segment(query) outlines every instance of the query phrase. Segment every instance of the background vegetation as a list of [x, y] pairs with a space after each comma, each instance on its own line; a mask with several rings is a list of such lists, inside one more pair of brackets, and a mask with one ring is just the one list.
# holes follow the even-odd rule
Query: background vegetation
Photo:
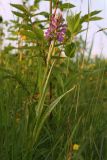
[[[86, 47], [87, 39], [87, 33], [89, 26], [89, 22], [102, 19], [97, 15], [101, 11], [93, 11], [81, 17], [81, 12], [75, 14], [71, 12], [74, 5], [70, 3], [63, 3], [60, 1], [50, 1], [50, 12], [39, 12], [39, 8], [40, 0], [35, 0], [33, 5], [27, 5], [27, 2], [22, 5], [16, 4], [10, 4], [13, 8], [13, 12], [16, 18], [10, 22], [6, 23], [0, 19], [2, 25], [0, 32], [1, 36], [0, 41], [1, 48], [0, 53], [0, 160], [107, 160], [107, 95], [107, 60], [97, 56], [93, 59], [90, 59], [91, 55], [92, 45], [89, 49]], [[58, 8], [67, 14], [66, 18], [67, 30], [63, 44], [56, 41], [52, 46], [44, 36], [44, 33], [48, 26], [53, 8]], [[7, 46], [3, 48], [3, 42], [4, 38], [3, 27], [6, 26], [8, 30], [8, 39], [11, 43]], [[86, 32], [86, 38], [84, 41], [80, 35], [80, 33], [84, 31]], [[83, 28], [83, 23], [87, 23], [87, 29]], [[89, 56], [84, 56], [86, 51]], [[65, 52], [65, 56], [61, 55]]]

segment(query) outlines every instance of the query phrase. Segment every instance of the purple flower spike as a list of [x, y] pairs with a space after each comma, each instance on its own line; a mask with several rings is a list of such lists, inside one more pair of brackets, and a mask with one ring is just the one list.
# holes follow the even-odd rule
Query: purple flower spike
[[62, 23], [64, 22], [64, 20], [61, 13], [59, 15], [55, 15], [55, 14], [52, 15], [49, 27], [45, 33], [46, 40], [47, 38], [50, 42], [51, 41], [54, 39], [58, 40], [59, 42], [63, 42], [65, 36], [67, 25]]

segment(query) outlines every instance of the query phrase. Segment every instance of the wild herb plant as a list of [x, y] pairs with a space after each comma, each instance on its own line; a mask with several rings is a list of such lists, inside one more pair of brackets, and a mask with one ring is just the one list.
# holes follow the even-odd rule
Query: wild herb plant
[[[79, 160], [91, 160], [101, 160], [107, 157], [105, 151], [107, 147], [105, 140], [107, 142], [106, 133], [106, 121], [107, 123], [105, 108], [106, 99], [104, 99], [106, 95], [106, 81], [104, 76], [106, 73], [105, 66], [107, 65], [105, 60], [96, 59], [96, 64], [91, 60], [84, 57], [85, 46], [86, 44], [79, 36], [80, 33], [88, 30], [83, 28], [83, 24], [86, 23], [88, 27], [90, 21], [100, 20], [101, 18], [96, 15], [101, 11], [93, 11], [81, 17], [81, 12], [73, 14], [71, 11], [74, 5], [70, 3], [64, 3], [61, 1], [49, 1], [49, 12], [39, 12], [39, 7], [41, 0], [35, 0], [33, 5], [27, 7], [27, 4], [19, 5], [21, 4], [10, 4], [13, 8], [13, 14], [18, 17], [10, 22], [13, 24], [9, 27], [10, 35], [8, 39], [15, 42], [16, 46], [9, 45], [4, 49], [2, 58], [3, 62], [0, 66], [0, 79], [1, 87], [0, 98], [1, 96], [0, 105], [0, 159], [3, 160], [60, 160]], [[63, 16], [63, 12], [67, 13], [66, 17]], [[38, 17], [42, 15], [42, 19]], [[75, 56], [74, 60], [71, 59]]]

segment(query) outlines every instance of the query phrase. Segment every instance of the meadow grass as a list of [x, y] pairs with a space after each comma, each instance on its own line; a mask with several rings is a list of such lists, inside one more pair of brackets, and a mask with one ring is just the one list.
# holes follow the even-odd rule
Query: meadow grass
[[[82, 31], [82, 25], [85, 21], [89, 29], [89, 21], [98, 20], [102, 18], [95, 16], [101, 12], [99, 11], [94, 11], [90, 13], [90, 6], [88, 6], [88, 14], [81, 16], [80, 13], [67, 15], [67, 31], [64, 42], [63, 44], [59, 43], [56, 37], [56, 31], [54, 34], [53, 39], [45, 40], [43, 33], [43, 29], [46, 30], [44, 23], [36, 17], [34, 23], [32, 20], [36, 14], [33, 15], [33, 5], [30, 9], [18, 4], [11, 4], [11, 6], [16, 8], [19, 12], [13, 11], [13, 13], [19, 18], [11, 22], [14, 26], [10, 26], [11, 34], [10, 40], [14, 40], [14, 36], [17, 36], [16, 40], [18, 44], [18, 47], [7, 46], [0, 52], [0, 160], [107, 160], [107, 154], [106, 152], [107, 148], [107, 100], [106, 96], [107, 92], [107, 59], [102, 59], [97, 57], [93, 59], [90, 58], [91, 54], [92, 46], [88, 57], [84, 56], [86, 49], [88, 30], [87, 28], [86, 39], [85, 41], [76, 37]], [[56, 9], [60, 6], [62, 10], [69, 9], [75, 7], [70, 3], [62, 4], [58, 6], [59, 0], [57, 3], [50, 1], [50, 13], [46, 12], [41, 12], [37, 14], [40, 15], [45, 16], [47, 22], [51, 21], [52, 7], [56, 5]], [[63, 50], [67, 56], [61, 58], [60, 54]], [[15, 50], [14, 54], [8, 53], [13, 50]], [[72, 58], [76, 54], [75, 59]], [[38, 7], [40, 1], [38, 0]], [[58, 29], [57, 32], [59, 34]]]
[[[35, 83], [41, 83], [39, 80], [43, 79], [43, 72], [39, 65], [39, 69], [35, 62], [38, 59], [32, 59], [32, 63], [30, 65], [26, 65], [26, 58], [20, 62], [16, 57], [8, 57], [8, 62], [5, 55], [2, 65], [0, 67], [0, 122], [0, 159], [3, 160], [20, 160], [42, 159], [45, 160], [60, 160], [62, 159], [69, 160], [70, 158], [76, 160], [80, 159], [89, 160], [101, 160], [106, 159], [107, 139], [106, 135], [107, 133], [107, 101], [106, 97], [107, 89], [106, 90], [107, 82], [106, 78], [107, 74], [106, 68], [107, 64], [106, 59], [98, 59], [89, 60], [85, 59], [83, 67], [82, 64], [82, 59], [81, 57], [75, 61], [69, 61], [69, 66], [66, 64], [68, 63], [66, 58], [64, 58], [55, 63], [50, 75], [46, 78], [45, 82], [48, 81], [52, 83], [51, 100], [50, 97], [50, 89], [49, 84], [46, 88], [45, 93], [41, 92], [41, 96], [38, 89]], [[38, 103], [42, 104], [43, 107], [41, 111], [37, 113], [35, 110], [38, 108]], [[60, 96], [63, 92], [65, 94], [70, 88], [74, 88], [71, 92], [65, 95]], [[77, 149], [72, 147], [77, 143]], [[41, 100], [42, 94], [45, 94], [42, 99]], [[54, 105], [53, 109], [50, 108]]]

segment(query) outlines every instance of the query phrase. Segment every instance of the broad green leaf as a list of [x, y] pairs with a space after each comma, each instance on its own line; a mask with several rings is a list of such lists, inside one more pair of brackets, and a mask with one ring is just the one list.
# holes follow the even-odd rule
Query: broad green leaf
[[25, 14], [29, 14], [29, 13], [25, 7], [23, 5], [19, 4], [14, 4], [10, 3], [11, 6], [25, 13]]
[[63, 10], [66, 9], [74, 8], [76, 6], [70, 3], [63, 3], [60, 8], [61, 9]]
[[72, 33], [74, 24], [73, 22], [73, 18], [71, 16], [67, 16], [67, 18], [66, 18], [69, 31], [71, 31]]
[[38, 27], [35, 27], [35, 31], [34, 31], [36, 35], [36, 38], [39, 40], [43, 40], [44, 39], [44, 35], [43, 30]]
[[87, 22], [91, 20], [89, 19], [96, 15], [100, 13], [102, 11], [100, 10], [98, 11], [97, 11], [89, 12], [91, 13], [84, 15], [81, 19], [82, 24], [83, 22]]
[[98, 14], [102, 11], [100, 10], [96, 11], [98, 10], [94, 11], [93, 11], [88, 14], [91, 16], [93, 16]]
[[90, 21], [93, 21], [102, 20], [103, 18], [95, 16], [95, 17], [90, 18]]
[[79, 12], [79, 13], [75, 15], [67, 16], [67, 22], [69, 31], [73, 34], [76, 34], [80, 32], [82, 27], [81, 22], [80, 24], [81, 20], [80, 16], [81, 12]]
[[67, 29], [66, 34], [66, 35], [68, 38], [69, 40], [71, 37], [71, 33], [69, 29]]
[[75, 20], [74, 29], [73, 27], [73, 32], [77, 32], [79, 31], [77, 30], [81, 28], [80, 17], [81, 12], [77, 14], [76, 14], [74, 18]]
[[24, 17], [26, 16], [24, 14], [19, 12], [13, 11], [12, 12], [13, 14], [19, 17], [25, 18]]
[[76, 44], [72, 42], [71, 44], [67, 44], [65, 47], [65, 52], [66, 56], [70, 57], [70, 58], [74, 57], [76, 50]]

